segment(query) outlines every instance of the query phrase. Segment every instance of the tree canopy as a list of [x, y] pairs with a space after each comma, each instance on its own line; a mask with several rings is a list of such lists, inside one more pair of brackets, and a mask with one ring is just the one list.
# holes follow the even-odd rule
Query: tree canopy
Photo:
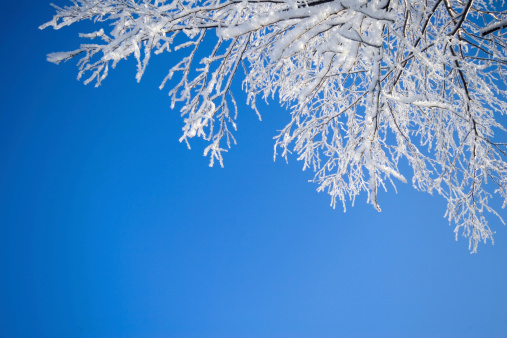
[[[83, 20], [93, 20], [98, 26], [97, 31], [79, 35], [94, 40], [73, 51], [48, 54], [48, 60], [57, 63], [78, 57], [79, 78], [86, 76], [85, 83], [95, 82], [98, 87], [119, 61], [133, 55], [137, 61], [136, 80], [140, 80], [152, 55], [182, 49], [187, 50], [186, 56], [176, 62], [162, 81], [161, 89], [169, 82], [172, 107], [180, 102], [184, 125], [180, 142], [199, 136], [210, 143], [204, 150], [212, 166], [216, 160], [223, 166], [222, 153], [233, 145], [238, 109], [231, 84], [238, 72], [247, 95], [247, 104], [260, 115], [256, 99], [277, 99], [290, 113], [290, 121], [275, 137], [275, 154], [286, 158], [293, 152], [304, 163], [303, 167], [314, 169], [319, 191], [327, 191], [331, 196], [331, 204], [353, 202], [362, 191], [367, 194], [368, 201], [378, 210], [377, 191], [398, 181], [407, 182], [407, 173], [400, 172], [400, 161], [406, 161], [412, 169], [411, 182], [415, 189], [441, 195], [447, 200], [447, 218], [455, 227], [456, 239], [459, 233], [469, 238], [471, 251], [476, 253], [479, 242], [493, 239], [485, 213], [501, 216], [488, 204], [495, 192], [507, 203], [507, 148], [501, 137], [505, 129], [499, 121], [507, 109], [506, 92], [507, 41], [504, 30], [507, 26], [507, 11], [486, 0], [143, 0], [76, 0], [64, 8], [55, 6], [57, 12], [53, 19], [40, 27], [59, 29]], [[208, 49], [206, 58], [197, 57], [197, 49]]]

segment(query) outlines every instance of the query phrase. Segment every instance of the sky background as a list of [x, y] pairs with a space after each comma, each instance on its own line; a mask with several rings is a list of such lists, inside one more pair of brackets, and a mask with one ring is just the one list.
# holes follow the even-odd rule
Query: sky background
[[192, 151], [178, 141], [183, 124], [178, 110], [171, 110], [167, 90], [156, 89], [178, 56], [169, 54], [153, 57], [141, 84], [135, 81], [135, 64], [130, 61], [120, 63], [99, 88], [76, 81], [76, 60], [57, 66], [44, 60], [47, 53], [78, 48], [77, 32], [90, 31], [87, 24], [58, 31], [36, 29], [55, 13], [47, 0], [2, 3], [0, 14], [0, 206], [0, 337], [473, 337], [507, 337], [507, 228], [494, 218], [489, 219], [495, 234], [495, 245], [480, 245], [478, 254], [469, 255], [467, 239], [454, 240], [453, 228], [444, 217], [444, 199], [415, 191], [407, 184], [399, 184], [397, 194], [392, 190], [380, 193], [381, 214], [366, 204], [366, 194], [359, 197], [354, 207], [331, 209], [329, 195], [315, 192], [317, 185], [306, 182], [312, 177], [295, 158], [273, 162], [273, 135], [288, 122], [288, 113], [275, 102], [261, 107], [262, 123], [246, 105], [241, 105], [236, 136], [239, 144], [225, 155], [225, 168], [208, 167], [208, 159], [202, 156], [205, 143], [194, 139]]

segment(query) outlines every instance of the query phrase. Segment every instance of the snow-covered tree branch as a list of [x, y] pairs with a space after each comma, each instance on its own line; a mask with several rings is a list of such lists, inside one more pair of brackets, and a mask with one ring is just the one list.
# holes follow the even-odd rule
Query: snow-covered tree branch
[[[314, 169], [319, 191], [326, 191], [331, 195], [333, 207], [339, 199], [343, 206], [364, 191], [370, 202], [378, 211], [377, 190], [397, 181], [408, 181], [399, 169], [400, 161], [407, 161], [413, 171], [411, 180], [414, 188], [431, 193], [436, 192], [447, 200], [447, 217], [455, 226], [456, 238], [460, 232], [469, 238], [471, 252], [476, 252], [478, 243], [493, 237], [484, 214], [489, 213], [501, 217], [488, 204], [494, 190], [507, 203], [507, 148], [498, 135], [506, 130], [497, 120], [507, 111], [506, 73], [507, 65], [507, 11], [500, 10], [486, 0], [181, 0], [75, 0], [71, 6], [57, 9], [54, 19], [40, 27], [59, 29], [82, 20], [92, 20], [98, 24], [97, 31], [80, 36], [94, 41], [73, 51], [49, 54], [48, 60], [57, 63], [79, 56], [79, 78], [86, 76], [85, 84], [94, 81], [98, 86], [119, 61], [133, 54], [138, 63], [136, 79], [140, 80], [152, 55], [180, 49], [187, 50], [186, 56], [174, 65], [162, 82], [161, 88], [178, 72], [178, 79], [169, 92], [173, 106], [181, 101], [184, 124], [181, 142], [197, 136], [210, 142], [204, 153], [210, 156], [211, 166], [216, 159], [223, 166], [222, 153], [234, 143], [235, 121], [238, 111], [231, 87], [232, 80], [239, 71], [250, 106], [258, 113], [255, 100], [276, 98], [290, 111], [290, 122], [275, 136], [275, 153], [285, 158], [294, 151], [307, 168]], [[199, 48], [208, 48], [207, 57], [197, 58]]]

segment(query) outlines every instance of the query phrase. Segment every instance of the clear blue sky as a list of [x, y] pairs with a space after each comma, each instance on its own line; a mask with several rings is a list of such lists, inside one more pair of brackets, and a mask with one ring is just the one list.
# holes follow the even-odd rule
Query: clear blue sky
[[287, 112], [278, 108], [276, 102], [262, 107], [263, 121], [259, 122], [253, 112], [243, 105], [238, 119], [237, 145], [225, 157], [225, 168], [208, 168], [208, 160], [202, 156], [204, 142], [194, 141], [192, 151], [178, 141], [183, 123], [177, 110], [171, 112], [167, 92], [157, 89], [174, 57], [168, 54], [154, 57], [141, 84], [136, 83], [134, 62], [121, 62], [99, 89], [77, 82], [75, 60], [56, 66], [45, 61], [46, 53], [78, 47], [80, 26], [57, 31], [36, 29], [54, 14], [47, 0], [2, 3], [0, 49], [0, 250], [0, 337], [69, 337], [507, 337], [507, 228], [491, 217], [491, 224], [496, 233], [496, 245], [480, 245], [478, 255], [469, 255], [467, 239], [454, 240], [453, 229], [443, 217], [445, 204], [442, 198], [416, 192], [408, 185], [398, 184], [398, 195], [392, 190], [379, 196], [383, 212], [377, 213], [362, 196], [346, 211], [330, 209], [328, 195], [315, 192], [316, 186], [306, 181], [312, 176], [294, 159], [272, 163], [273, 137], [288, 119]]

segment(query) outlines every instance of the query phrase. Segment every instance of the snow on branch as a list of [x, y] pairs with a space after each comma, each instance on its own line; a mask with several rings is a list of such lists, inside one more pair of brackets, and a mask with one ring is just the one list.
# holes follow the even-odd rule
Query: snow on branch
[[[493, 239], [485, 214], [500, 215], [488, 205], [494, 190], [507, 204], [507, 149], [495, 133], [506, 132], [496, 118], [507, 111], [506, 92], [507, 41], [503, 29], [507, 27], [507, 13], [497, 10], [488, 0], [430, 0], [426, 1], [372, 0], [74, 0], [68, 7], [56, 7], [56, 16], [40, 28], [52, 27], [58, 29], [85, 20], [92, 20], [98, 27], [97, 31], [79, 35], [94, 41], [73, 51], [48, 54], [48, 60], [55, 63], [80, 57], [78, 78], [85, 76], [85, 84], [94, 81], [98, 86], [120, 60], [133, 56], [137, 61], [136, 79], [140, 81], [152, 55], [183, 49], [187, 54], [169, 70], [160, 87], [170, 85], [169, 95], [173, 106], [180, 107], [184, 122], [181, 142], [200, 137], [209, 141], [204, 154], [210, 156], [210, 166], [216, 161], [223, 165], [223, 153], [233, 145], [238, 107], [233, 95], [232, 82], [239, 70], [248, 103], [257, 113], [256, 99], [277, 99], [290, 111], [290, 122], [275, 136], [275, 153], [285, 158], [294, 152], [305, 168], [314, 170], [319, 191], [327, 191], [331, 196], [331, 204], [353, 202], [363, 192], [369, 202], [379, 211], [378, 190], [407, 180], [398, 167], [402, 158], [408, 162], [413, 171], [411, 183], [415, 189], [441, 195], [447, 202], [446, 216], [455, 226], [455, 233], [468, 237], [471, 251], [476, 252], [478, 243]], [[208, 56], [201, 58], [198, 51], [206, 49]]]

